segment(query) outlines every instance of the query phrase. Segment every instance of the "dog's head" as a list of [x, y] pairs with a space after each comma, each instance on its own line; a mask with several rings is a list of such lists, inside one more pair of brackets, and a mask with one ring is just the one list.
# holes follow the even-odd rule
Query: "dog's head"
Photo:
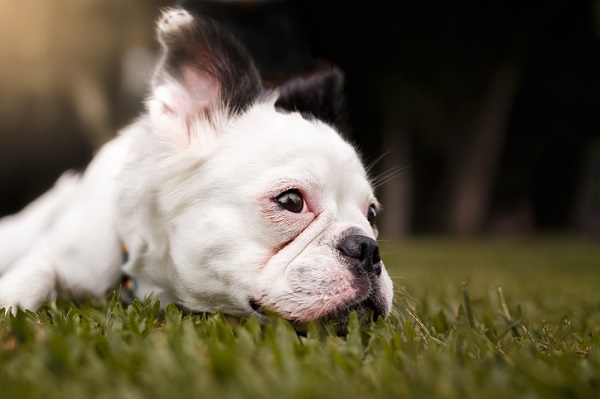
[[[191, 310], [212, 311], [219, 309], [228, 314], [244, 316], [274, 312], [294, 322], [301, 323], [317, 320], [330, 320], [344, 325], [351, 311], [357, 311], [363, 321], [372, 313], [386, 317], [391, 311], [392, 283], [383, 264], [376, 241], [375, 219], [379, 206], [357, 153], [332, 126], [338, 115], [335, 105], [342, 75], [336, 68], [325, 68], [305, 79], [300, 78], [273, 92], [265, 90], [248, 54], [231, 36], [216, 24], [182, 10], [168, 10], [158, 22], [158, 34], [165, 53], [155, 75], [148, 105], [149, 122], [157, 143], [153, 161], [156, 165], [152, 218], [156, 219], [154, 229], [161, 230], [169, 263], [168, 282], [152, 281], [154, 285], [166, 284], [177, 302]], [[158, 274], [146, 271], [146, 276]]]

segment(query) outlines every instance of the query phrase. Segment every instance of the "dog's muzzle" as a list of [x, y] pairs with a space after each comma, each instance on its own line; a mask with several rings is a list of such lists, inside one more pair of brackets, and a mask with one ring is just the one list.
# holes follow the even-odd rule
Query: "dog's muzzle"
[[[383, 264], [377, 242], [368, 236], [352, 234], [344, 237], [337, 243], [336, 248], [343, 262], [351, 272], [354, 277], [353, 284], [358, 294], [354, 299], [327, 314], [318, 321], [334, 325], [339, 334], [346, 331], [349, 317], [352, 312], [356, 312], [361, 323], [368, 322], [371, 318], [376, 321], [379, 316], [385, 317], [389, 312], [389, 307], [381, 291], [380, 277], [383, 270]], [[269, 309], [265, 309], [260, 302], [253, 298], [249, 298], [249, 305], [255, 312], [265, 315], [270, 314]], [[300, 331], [304, 328], [302, 323], [298, 323], [294, 320], [288, 320], [294, 325], [296, 329]]]
[[355, 277], [355, 285], [359, 292], [356, 300], [325, 316], [322, 321], [334, 323], [337, 332], [346, 332], [348, 319], [352, 311], [357, 312], [359, 320], [364, 323], [370, 320], [377, 320], [379, 316], [386, 317], [389, 308], [381, 294], [379, 279], [382, 273], [383, 265], [378, 244], [374, 239], [363, 235], [352, 234], [346, 236], [338, 243], [337, 248]]

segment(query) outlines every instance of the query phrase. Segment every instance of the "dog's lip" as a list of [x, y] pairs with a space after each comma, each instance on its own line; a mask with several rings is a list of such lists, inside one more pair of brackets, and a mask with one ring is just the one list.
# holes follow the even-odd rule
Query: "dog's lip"
[[[338, 332], [345, 332], [350, 314], [354, 311], [358, 312], [359, 321], [364, 323], [372, 317], [372, 320], [376, 320], [381, 316], [385, 318], [387, 312], [381, 305], [373, 293], [372, 294], [357, 300], [351, 301], [330, 312], [322, 317], [318, 319], [307, 321], [302, 321], [294, 319], [286, 318], [296, 329], [302, 330], [308, 323], [317, 322], [332, 323]], [[267, 308], [254, 298], [250, 298], [248, 301], [250, 308], [258, 315], [262, 317], [278, 315], [278, 313]]]
[[377, 320], [379, 316], [385, 317], [386, 312], [382, 307], [378, 305], [377, 301], [373, 294], [357, 301], [353, 301], [331, 312], [323, 317], [322, 320], [327, 321], [339, 322], [340, 321], [347, 321], [348, 317], [353, 311], [357, 311], [359, 314], [359, 318], [362, 322], [367, 321], [367, 319], [372, 313], [373, 320]]

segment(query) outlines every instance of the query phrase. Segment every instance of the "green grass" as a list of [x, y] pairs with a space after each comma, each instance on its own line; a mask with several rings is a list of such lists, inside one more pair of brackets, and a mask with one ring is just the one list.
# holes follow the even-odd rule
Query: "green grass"
[[384, 258], [398, 290], [393, 317], [360, 327], [353, 319], [347, 337], [338, 337], [324, 330], [313, 327], [305, 337], [300, 337], [281, 319], [262, 327], [252, 320], [236, 322], [219, 315], [208, 317], [185, 314], [170, 304], [162, 313], [155, 302], [125, 306], [114, 300], [74, 304], [62, 300], [39, 311], [0, 316], [0, 398], [160, 398], [165, 397], [256, 398], [382, 398], [387, 397], [416, 398], [600, 398], [600, 250], [598, 244], [563, 237], [520, 242], [495, 240], [461, 241], [425, 239], [383, 243]]

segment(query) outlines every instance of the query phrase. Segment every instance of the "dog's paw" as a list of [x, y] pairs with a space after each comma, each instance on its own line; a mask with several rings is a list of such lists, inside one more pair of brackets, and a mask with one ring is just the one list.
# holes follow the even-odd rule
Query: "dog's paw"
[[30, 310], [37, 310], [42, 303], [50, 300], [56, 297], [56, 275], [50, 262], [41, 257], [33, 255], [22, 259], [21, 263], [16, 265], [0, 276], [0, 309], [4, 308], [8, 311], [9, 306], [11, 308], [14, 315], [18, 308]]
[[158, 23], [158, 29], [161, 34], [170, 33], [174, 32], [178, 30], [182, 27], [191, 23], [194, 19], [192, 15], [187, 11], [183, 9], [166, 9], [163, 13]]

